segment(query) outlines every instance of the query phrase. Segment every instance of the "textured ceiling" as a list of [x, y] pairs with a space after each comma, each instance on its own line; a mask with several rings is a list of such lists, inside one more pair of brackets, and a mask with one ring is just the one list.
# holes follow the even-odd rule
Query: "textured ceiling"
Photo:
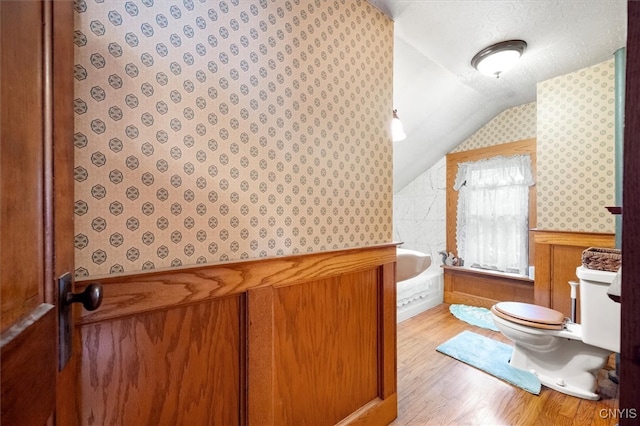
[[[499, 113], [510, 107], [536, 101], [536, 83], [602, 62], [626, 45], [626, 0], [576, 0], [492, 1], [414, 0], [368, 0], [375, 6], [392, 18], [395, 23], [394, 75], [394, 103], [408, 135], [406, 140], [394, 143], [394, 193], [401, 189]], [[529, 45], [518, 65], [497, 79], [482, 75], [470, 65], [471, 58], [484, 47], [508, 39], [524, 39]]]

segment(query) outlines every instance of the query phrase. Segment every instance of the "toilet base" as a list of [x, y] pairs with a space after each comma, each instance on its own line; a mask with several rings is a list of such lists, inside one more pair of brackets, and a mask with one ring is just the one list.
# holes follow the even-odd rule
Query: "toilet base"
[[557, 383], [557, 379], [553, 379], [536, 373], [534, 372], [539, 379], [541, 383], [545, 386], [565, 394], [576, 397], [589, 400], [600, 400], [600, 395], [594, 392], [597, 386], [592, 387], [594, 391], [591, 391], [565, 384], [562, 386]]
[[589, 400], [597, 400], [601, 397], [596, 393], [598, 372], [604, 367], [611, 352], [607, 350], [589, 345], [581, 341], [569, 339], [561, 339], [561, 343], [549, 352], [538, 352], [522, 347], [516, 343], [510, 363], [512, 367], [531, 372], [537, 376], [543, 385], [562, 393]]

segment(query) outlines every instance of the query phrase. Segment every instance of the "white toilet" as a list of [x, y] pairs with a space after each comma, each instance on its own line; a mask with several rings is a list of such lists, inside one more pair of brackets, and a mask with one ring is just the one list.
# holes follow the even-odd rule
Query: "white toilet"
[[581, 266], [575, 271], [579, 280], [581, 324], [572, 323], [560, 312], [540, 306], [516, 302], [500, 302], [493, 306], [491, 310], [494, 322], [500, 331], [515, 343], [510, 365], [516, 368], [533, 372], [544, 385], [563, 393], [582, 398], [593, 400], [599, 399], [599, 395], [595, 393], [597, 373], [604, 367], [611, 353], [620, 351], [620, 305], [608, 297], [607, 290], [617, 273], [587, 269]]

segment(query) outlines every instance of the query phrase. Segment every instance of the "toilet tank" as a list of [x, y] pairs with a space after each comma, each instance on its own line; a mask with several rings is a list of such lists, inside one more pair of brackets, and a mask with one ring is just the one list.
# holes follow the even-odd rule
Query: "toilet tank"
[[607, 291], [615, 276], [615, 272], [592, 270], [581, 266], [576, 269], [576, 274], [579, 279], [581, 328], [584, 342], [591, 345], [607, 349], [616, 352], [620, 352], [620, 329], [621, 313], [620, 304], [615, 302], [608, 297]]

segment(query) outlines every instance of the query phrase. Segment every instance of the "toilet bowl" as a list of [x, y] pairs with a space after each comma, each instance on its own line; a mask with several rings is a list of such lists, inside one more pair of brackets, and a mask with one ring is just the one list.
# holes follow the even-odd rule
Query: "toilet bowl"
[[491, 311], [494, 322], [499, 330], [508, 338], [514, 342], [514, 348], [510, 362], [510, 366], [535, 373], [543, 385], [563, 393], [585, 399], [596, 400], [600, 398], [596, 392], [598, 371], [607, 363], [609, 355], [620, 350], [620, 305], [607, 297], [607, 289], [615, 276], [613, 272], [590, 270], [581, 266], [576, 271], [579, 281], [581, 317], [581, 324], [576, 324], [565, 318], [563, 314], [557, 311], [543, 307], [519, 302], [501, 302], [493, 306]]

